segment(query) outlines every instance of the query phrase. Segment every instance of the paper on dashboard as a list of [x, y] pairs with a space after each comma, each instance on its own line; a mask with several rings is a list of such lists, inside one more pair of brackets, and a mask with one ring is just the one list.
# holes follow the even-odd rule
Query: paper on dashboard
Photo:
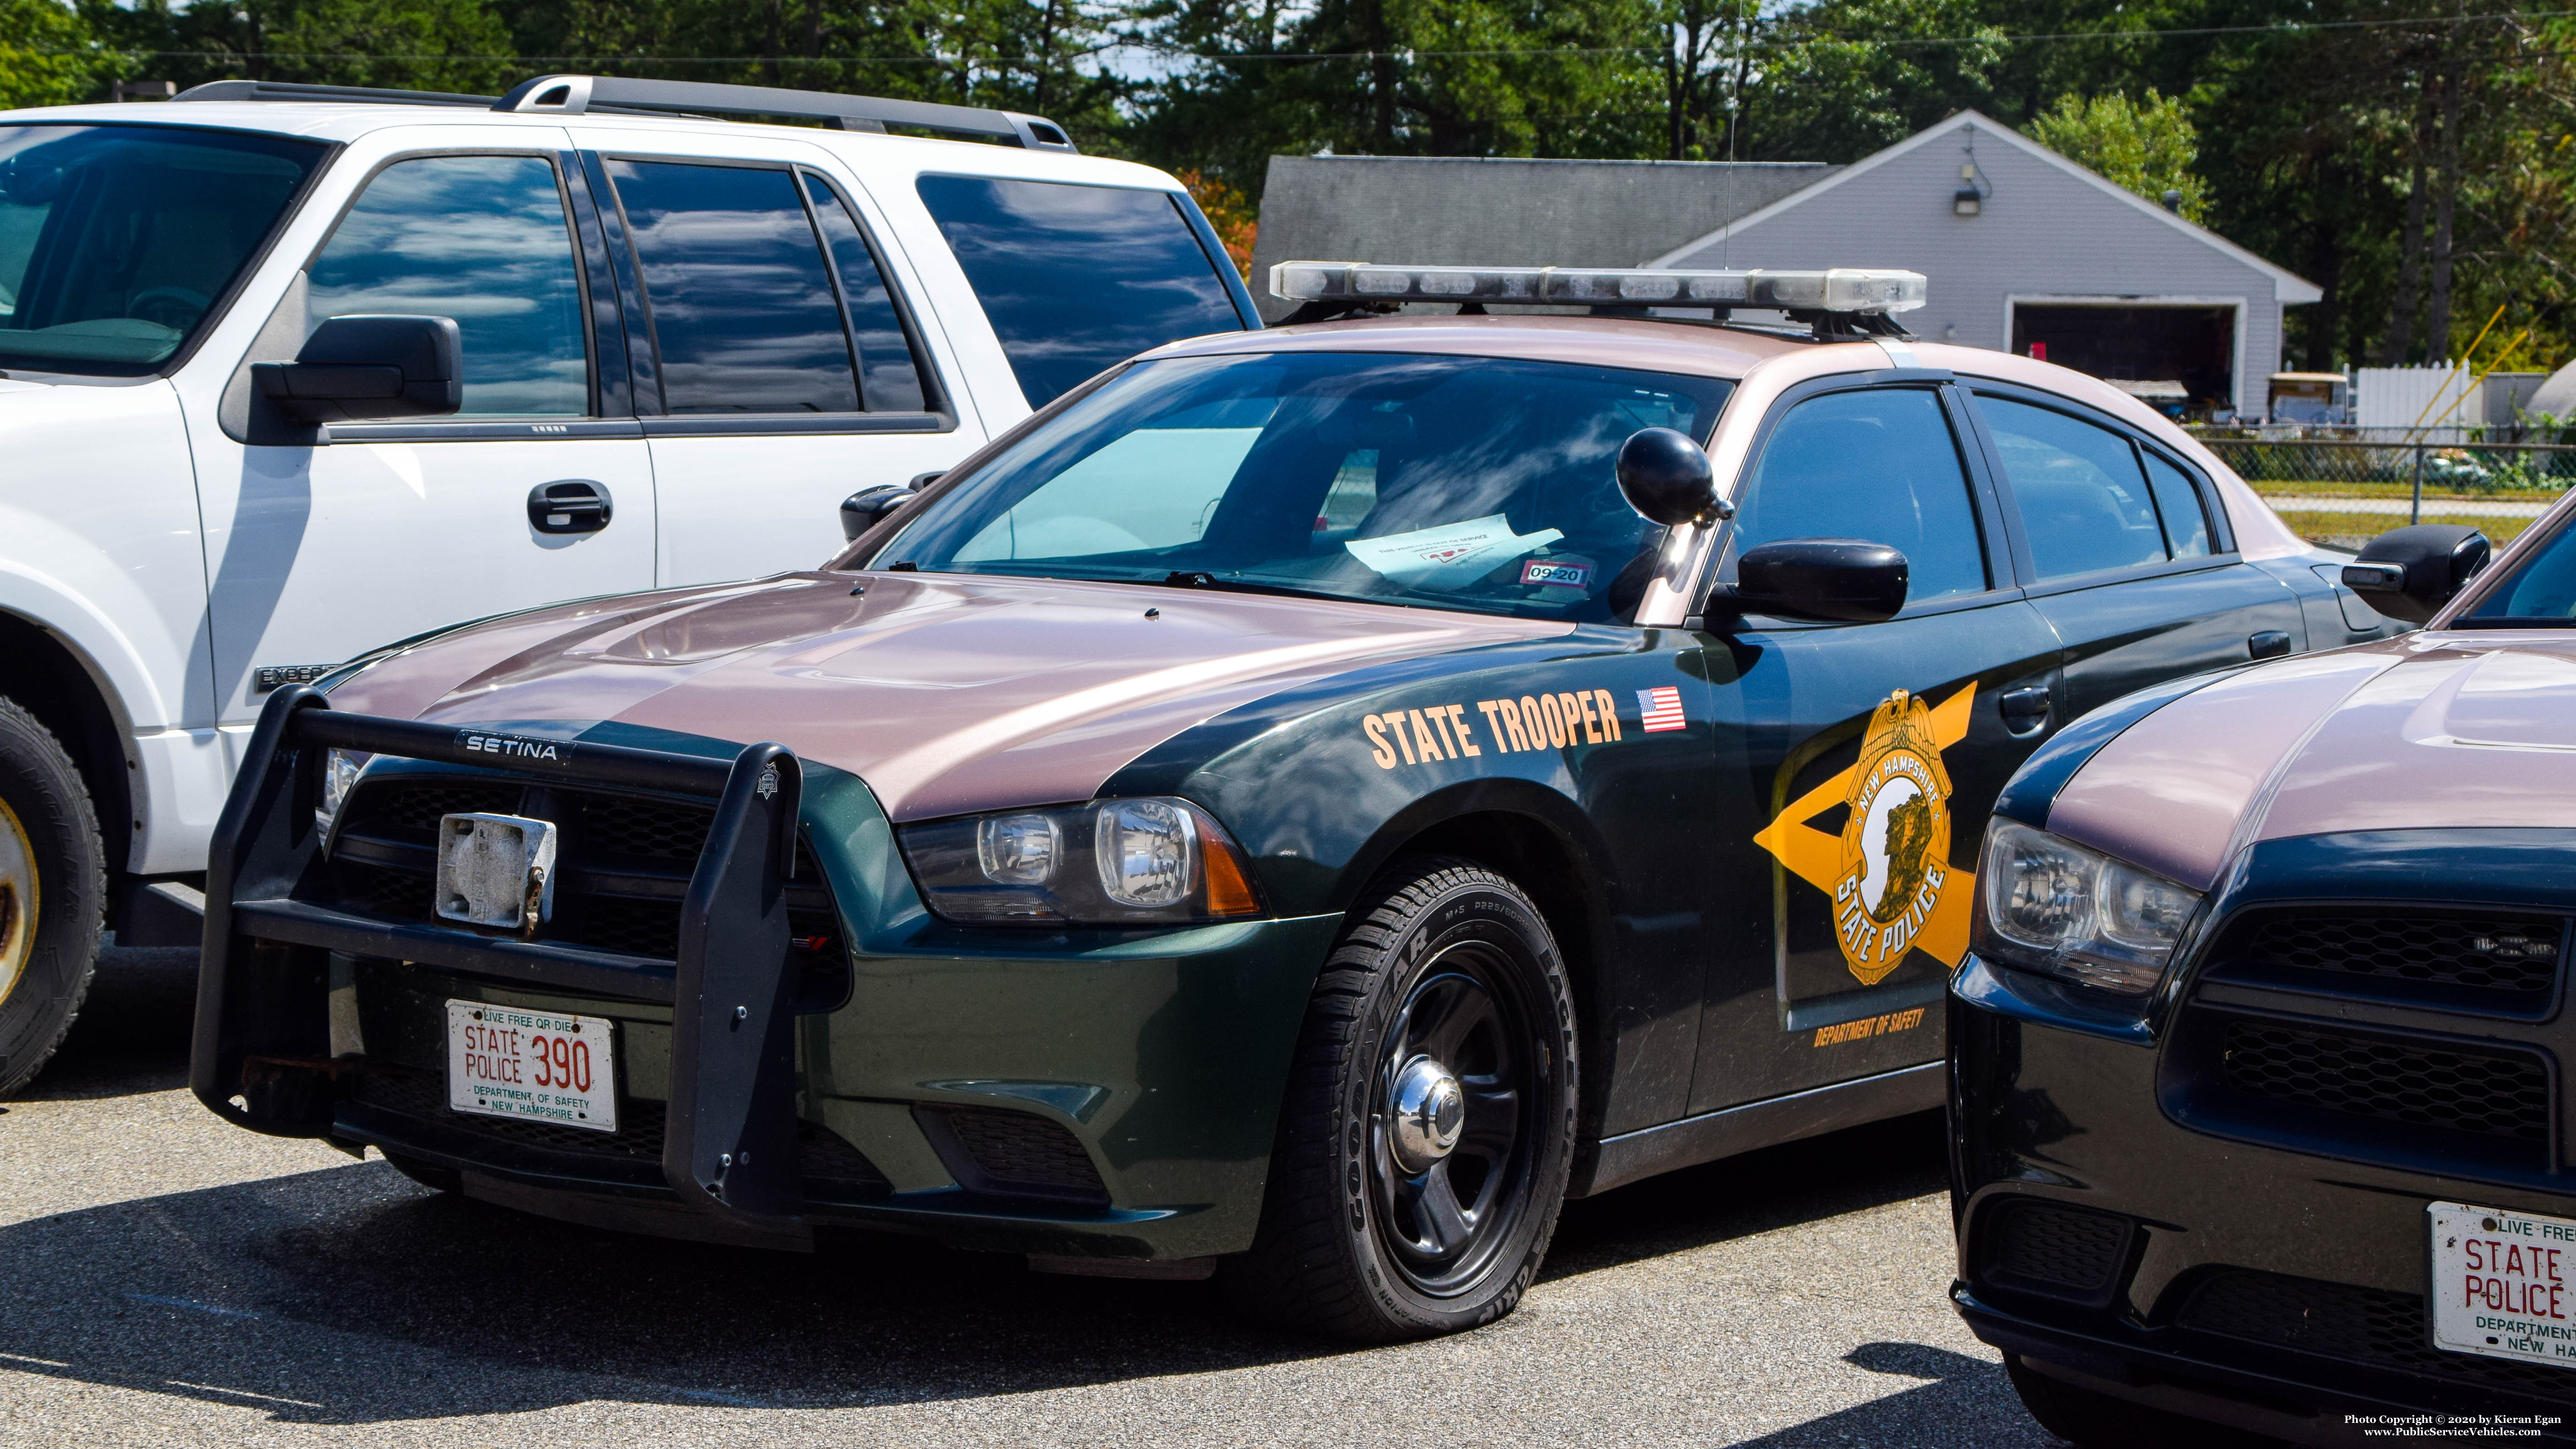
[[1560, 540], [1563, 532], [1550, 528], [1527, 534], [1515, 534], [1503, 513], [1477, 519], [1378, 538], [1349, 540], [1343, 545], [1361, 563], [1400, 586], [1431, 591], [1455, 590], [1468, 586], [1507, 560]]

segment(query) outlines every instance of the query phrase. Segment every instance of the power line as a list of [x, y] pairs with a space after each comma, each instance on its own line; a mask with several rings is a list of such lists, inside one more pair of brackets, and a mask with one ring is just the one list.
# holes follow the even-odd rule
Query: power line
[[[2576, 9], [2237, 26], [2152, 28], [2076, 32], [1873, 38], [1815, 35], [1743, 41], [1747, 49], [1782, 50], [1829, 44], [1899, 48], [2123, 41], [2465, 25], [2489, 21], [2528, 21], [2576, 17]], [[462, 53], [262, 52], [257, 59], [280, 61], [512, 62], [528, 64], [591, 64], [605, 61], [670, 65], [897, 65], [901, 64], [1055, 66], [1067, 57], [984, 54], [853, 56], [739, 55], [723, 56], [667, 56], [646, 54], [533, 56]], [[1128, 38], [1092, 50], [1138, 50], [1170, 59], [1229, 63], [1306, 62], [1333, 60], [1511, 58], [1661, 53], [1662, 43], [1606, 46], [1311, 52], [1259, 51], [1225, 52], [1194, 51]], [[52, 55], [110, 54], [155, 59], [249, 60], [251, 53], [231, 50], [132, 50], [104, 47], [24, 47], [28, 53]]]

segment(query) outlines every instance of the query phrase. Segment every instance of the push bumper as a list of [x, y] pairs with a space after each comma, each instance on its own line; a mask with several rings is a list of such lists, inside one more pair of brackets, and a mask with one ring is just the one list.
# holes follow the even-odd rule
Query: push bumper
[[[476, 934], [334, 908], [308, 885], [322, 865], [313, 809], [328, 748], [473, 765], [454, 728], [347, 716], [304, 691], [282, 692], [264, 716], [215, 846], [192, 1086], [212, 1110], [249, 1129], [375, 1146], [463, 1177], [467, 1191], [562, 1215], [690, 1237], [718, 1225], [736, 1241], [791, 1239], [825, 1226], [920, 1232], [959, 1247], [1127, 1260], [1211, 1257], [1250, 1245], [1296, 1032], [1339, 918], [1274, 919], [1156, 932], [964, 930], [923, 911], [875, 802], [856, 779], [760, 745], [724, 759], [579, 741], [560, 784], [616, 786], [712, 799], [715, 819], [690, 881], [676, 962]], [[616, 1020], [629, 1106], [614, 1141], [447, 1112], [440, 1001], [460, 997]], [[807, 848], [831, 887], [848, 946], [847, 997], [800, 1013], [782, 967], [789, 932], [776, 903], [802, 795]], [[1031, 1188], [1010, 1164], [1039, 1160], [1089, 1184], [1085, 1193]]]

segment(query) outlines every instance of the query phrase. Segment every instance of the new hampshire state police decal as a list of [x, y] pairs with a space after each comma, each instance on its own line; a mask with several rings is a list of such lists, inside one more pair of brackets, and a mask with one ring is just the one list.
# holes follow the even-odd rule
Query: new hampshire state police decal
[[[1971, 682], [1936, 709], [1905, 690], [1894, 691], [1872, 714], [1854, 765], [1800, 797], [1753, 838], [1787, 869], [1830, 896], [1837, 942], [1851, 974], [1865, 986], [1876, 985], [1916, 949], [1953, 968], [1964, 954], [1974, 890], [1974, 875], [1950, 867], [1952, 787], [1941, 754], [1965, 736], [1975, 687]], [[1807, 823], [1838, 805], [1849, 807], [1839, 836]]]

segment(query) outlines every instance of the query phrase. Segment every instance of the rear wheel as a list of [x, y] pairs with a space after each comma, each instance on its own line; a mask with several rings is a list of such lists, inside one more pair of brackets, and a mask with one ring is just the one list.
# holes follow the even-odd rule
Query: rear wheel
[[16, 703], [0, 697], [0, 1097], [18, 1091], [36, 1076], [70, 1028], [91, 980], [102, 931], [106, 887], [104, 847], [87, 788], [56, 738]]
[[1261, 1222], [1252, 1251], [1226, 1266], [1237, 1299], [1263, 1316], [1348, 1338], [1380, 1342], [1457, 1331], [1491, 1322], [1514, 1308], [1538, 1269], [1562, 1203], [1575, 1135], [1577, 1068], [1573, 1009], [1563, 961], [1537, 908], [1507, 879], [1459, 860], [1420, 860], [1399, 868], [1353, 916], [1314, 991], [1293, 1067]]

